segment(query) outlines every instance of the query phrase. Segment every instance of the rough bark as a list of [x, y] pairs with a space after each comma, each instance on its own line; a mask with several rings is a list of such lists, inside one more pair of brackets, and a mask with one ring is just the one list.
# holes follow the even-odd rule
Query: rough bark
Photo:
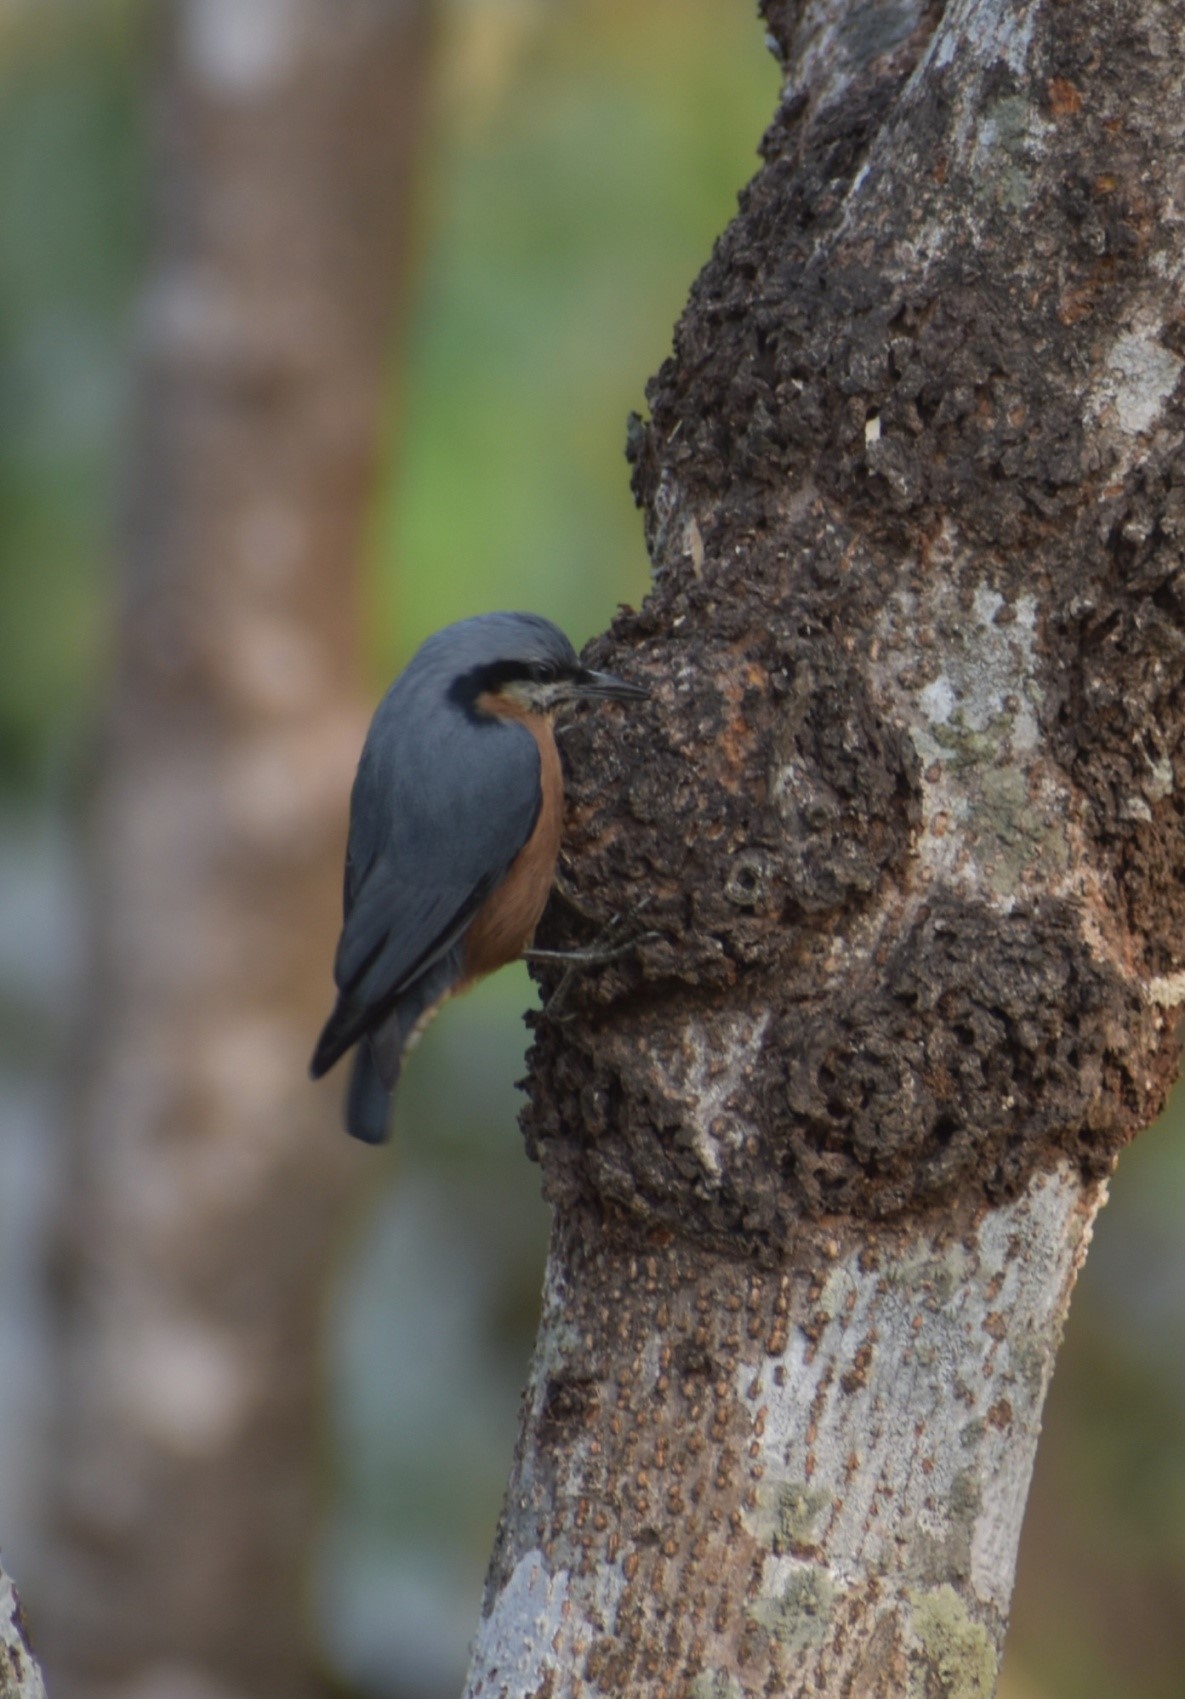
[[426, 0], [279, 0], [264, 7], [195, 0], [170, 9], [158, 86], [155, 249], [138, 325], [136, 421], [124, 543], [113, 701], [103, 729], [93, 833], [94, 964], [83, 1059], [84, 1080], [58, 1274], [60, 1419], [51, 1450], [52, 1524], [42, 1585], [29, 1588], [56, 1696], [126, 1692], [302, 1696], [322, 1689], [309, 1643], [306, 1570], [319, 1502], [318, 1333], [330, 1255], [362, 1166], [339, 1132], [335, 1087], [311, 1092], [304, 1067], [321, 1016], [339, 907], [345, 791], [364, 725], [356, 695], [361, 540], [381, 418], [398, 274], [407, 254], [407, 200], [428, 52]]
[[767, 3], [763, 10], [787, 79], [758, 172], [696, 285], [629, 447], [656, 575], [642, 612], [622, 612], [595, 658], [652, 681], [649, 709], [567, 738], [571, 796], [566, 889], [548, 943], [584, 942], [597, 921], [646, 903], [636, 954], [588, 975], [537, 1034], [525, 1127], [556, 1214], [543, 1326], [469, 1682], [469, 1694], [988, 1695], [993, 1691], [1040, 1411], [1072, 1285], [1117, 1152], [1158, 1113], [1179, 1062], [1177, 1018], [1185, 993], [1185, 457], [1183, 453], [1185, 4], [987, 0]]

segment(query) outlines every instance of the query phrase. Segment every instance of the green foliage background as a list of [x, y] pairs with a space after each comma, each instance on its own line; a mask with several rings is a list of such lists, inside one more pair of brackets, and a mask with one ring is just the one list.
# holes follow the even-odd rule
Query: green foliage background
[[[437, 83], [418, 201], [419, 276], [392, 365], [389, 445], [371, 524], [369, 659], [374, 694], [428, 630], [479, 607], [531, 607], [555, 617], [579, 643], [646, 588], [646, 562], [622, 457], [625, 417], [663, 356], [686, 290], [748, 173], [778, 82], [750, 9], [722, 0], [453, 0], [442, 6]], [[531, 987], [518, 970], [501, 976], [434, 1026], [405, 1081], [400, 1136], [381, 1198], [341, 1271], [327, 1333], [327, 1395], [337, 1497], [318, 1571], [328, 1653], [340, 1671], [369, 1689], [423, 1698], [455, 1690], [506, 1469], [537, 1296], [545, 1221], [514, 1127], [514, 1090]], [[154, 9], [136, 0], [6, 0], [0, 21], [0, 836], [17, 818], [74, 805], [83, 784], [114, 614], [112, 556], [130, 327], [145, 249], [148, 158], [144, 113]], [[1185, 1667], [1185, 1463], [1182, 1459], [1185, 1145], [1182, 1098], [1124, 1161], [1081, 1288], [1052, 1396], [1025, 1540], [1003, 1688], [1006, 1699], [1170, 1699]], [[0, 982], [0, 1016], [13, 1010], [21, 990]]]

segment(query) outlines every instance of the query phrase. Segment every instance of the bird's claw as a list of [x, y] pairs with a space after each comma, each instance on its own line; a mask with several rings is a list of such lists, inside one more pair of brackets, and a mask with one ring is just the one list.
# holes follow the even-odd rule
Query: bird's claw
[[586, 967], [602, 966], [630, 955], [646, 942], [662, 938], [661, 932], [649, 930], [620, 939], [621, 930], [630, 924], [630, 918], [619, 914], [609, 920], [596, 940], [587, 948], [568, 951], [560, 950], [530, 949], [523, 952], [523, 959], [529, 963], [564, 964], [565, 970], [558, 985], [543, 1007], [542, 1014], [551, 1020], [570, 1019], [574, 1017], [563, 1017], [560, 1013], [572, 984], [580, 971]]

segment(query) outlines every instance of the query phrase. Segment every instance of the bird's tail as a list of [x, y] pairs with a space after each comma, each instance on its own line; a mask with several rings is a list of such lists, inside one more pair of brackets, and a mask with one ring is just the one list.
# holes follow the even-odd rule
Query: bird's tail
[[321, 1078], [364, 1033], [367, 1025], [373, 1017], [370, 1012], [354, 1003], [346, 993], [339, 993], [335, 1006], [318, 1039], [309, 1066], [310, 1077], [314, 1080]]
[[350, 1135], [368, 1144], [377, 1145], [386, 1142], [391, 1137], [392, 1090], [384, 1084], [376, 1066], [369, 1041], [364, 1038], [356, 1049], [345, 1103], [345, 1125]]
[[391, 1100], [406, 1056], [461, 977], [460, 953], [452, 950], [400, 996], [394, 1006], [379, 1016], [371, 1009], [367, 1031], [357, 1032], [362, 1020], [342, 996], [315, 1049], [310, 1072], [315, 1079], [330, 1067], [349, 1043], [358, 1042], [345, 1104], [346, 1128], [351, 1135], [369, 1144], [381, 1144], [391, 1136]]

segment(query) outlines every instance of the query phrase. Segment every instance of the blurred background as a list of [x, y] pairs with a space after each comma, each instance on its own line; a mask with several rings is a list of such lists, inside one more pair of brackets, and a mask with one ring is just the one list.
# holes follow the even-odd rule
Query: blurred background
[[[338, 1692], [432, 1699], [458, 1691], [510, 1453], [536, 1309], [547, 1221], [514, 1124], [531, 983], [510, 969], [435, 1024], [402, 1085], [396, 1147], [382, 1154], [350, 1148], [337, 1128], [337, 1084], [305, 1085], [305, 1056], [328, 1004], [348, 784], [369, 708], [424, 634], [486, 607], [531, 607], [561, 622], [578, 645], [646, 591], [647, 566], [622, 458], [625, 419], [663, 355], [688, 287], [747, 177], [778, 83], [750, 7], [720, 0], [314, 0], [0, 0], [0, 1539], [58, 1698], [283, 1699]], [[1003, 1684], [1004, 1699], [1169, 1699], [1185, 1674], [1185, 1106], [1182, 1096], [1122, 1162], [1072, 1312], [1029, 1506]]]

